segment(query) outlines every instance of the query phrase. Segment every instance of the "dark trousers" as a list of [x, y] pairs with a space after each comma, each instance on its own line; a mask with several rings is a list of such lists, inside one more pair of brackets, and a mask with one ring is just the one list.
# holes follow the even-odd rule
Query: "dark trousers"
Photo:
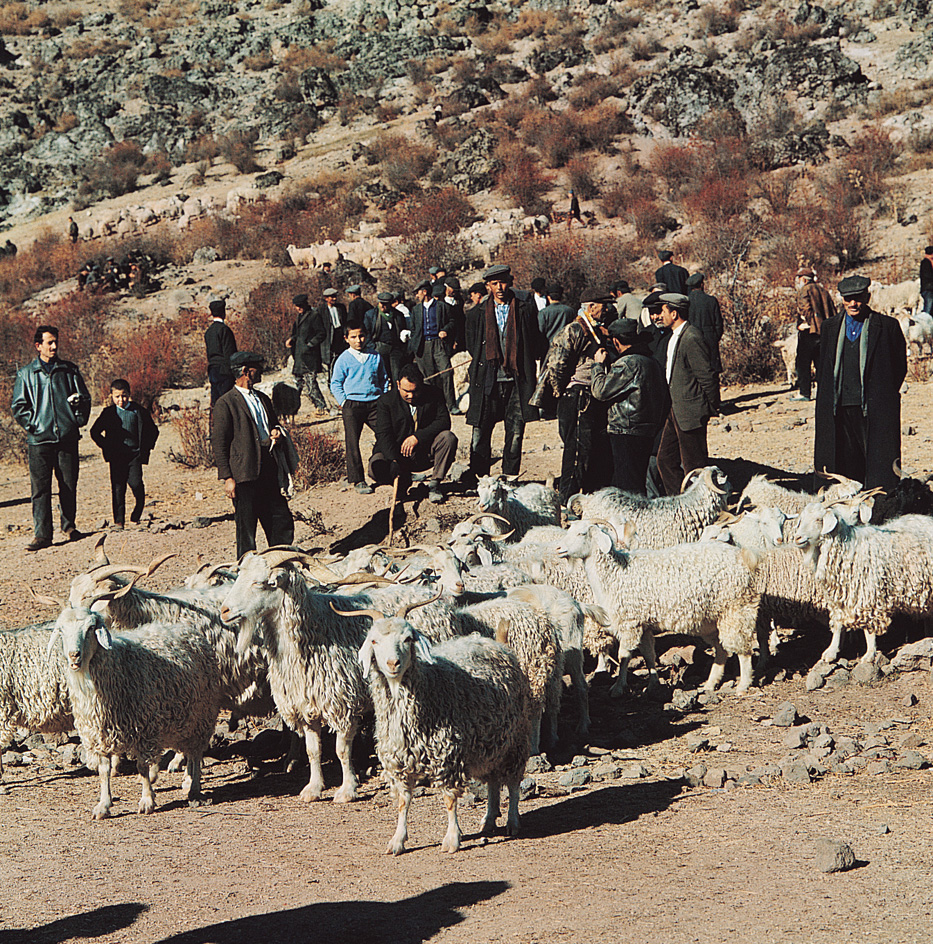
[[347, 478], [350, 484], [355, 484], [365, 481], [363, 463], [360, 447], [360, 438], [364, 425], [374, 431], [374, 425], [376, 414], [376, 400], [366, 402], [349, 400], [344, 401], [342, 408], [342, 413], [345, 435], [345, 447], [347, 466]]
[[835, 467], [832, 471], [864, 483], [866, 479], [866, 422], [860, 406], [839, 406], [835, 416]]
[[65, 534], [75, 528], [76, 506], [76, 489], [79, 469], [78, 448], [78, 438], [56, 443], [28, 445], [28, 456], [35, 539], [43, 543], [51, 543], [52, 531], [51, 482], [53, 473], [58, 485], [61, 529]]
[[445, 345], [445, 339], [425, 340], [422, 355], [414, 359], [426, 378], [433, 374], [444, 371], [440, 376], [430, 381], [442, 389], [449, 411], [457, 408], [454, 395], [453, 376], [453, 371], [449, 369], [451, 365], [450, 357]]
[[458, 442], [456, 436], [448, 429], [439, 433], [430, 444], [419, 445], [410, 457], [401, 457], [397, 460], [389, 460], [382, 453], [374, 452], [370, 459], [369, 468], [371, 479], [380, 484], [390, 484], [397, 475], [400, 479], [400, 488], [407, 487], [411, 480], [411, 473], [432, 468], [431, 478], [439, 482], [445, 478], [456, 456]]
[[819, 336], [808, 331], [798, 332], [795, 366], [798, 378], [798, 388], [801, 394], [808, 397], [811, 395], [811, 364], [816, 367], [819, 357]]
[[496, 383], [483, 401], [480, 422], [473, 430], [471, 445], [470, 468], [476, 477], [488, 476], [491, 466], [491, 439], [496, 423], [503, 422], [505, 435], [502, 459], [502, 475], [517, 475], [520, 469], [522, 443], [525, 424], [517, 383], [509, 381]]
[[645, 495], [649, 461], [651, 457], [654, 437], [608, 433], [613, 462], [612, 486], [625, 491]]
[[672, 409], [662, 431], [657, 456], [657, 465], [667, 495], [675, 495], [680, 493], [683, 481], [688, 472], [708, 465], [707, 430], [706, 424], [697, 429], [686, 431], [679, 428]]
[[294, 528], [293, 518], [287, 502], [280, 490], [276, 462], [264, 447], [259, 477], [255, 480], [237, 483], [234, 501], [234, 515], [236, 531], [237, 557], [256, 549], [256, 535], [257, 523], [261, 524], [269, 546], [293, 544]]
[[571, 495], [581, 492], [591, 492], [609, 485], [612, 476], [611, 455], [606, 429], [608, 405], [592, 399], [589, 388], [575, 386], [567, 389], [557, 401], [558, 432], [564, 445], [559, 488], [560, 499], [565, 503]]
[[132, 522], [139, 522], [145, 501], [145, 491], [142, 474], [142, 465], [141, 460], [138, 456], [128, 460], [117, 460], [109, 462], [112, 501], [113, 523], [125, 524], [125, 495], [128, 485], [134, 497], [134, 507], [130, 517]]
[[323, 410], [327, 409], [327, 404], [318, 383], [318, 373], [311, 371], [295, 375], [299, 397], [305, 388], [313, 404], [319, 410]]
[[222, 369], [217, 367], [208, 367], [208, 378], [210, 383], [211, 397], [211, 407], [216, 404], [217, 400], [231, 389], [235, 384], [235, 379], [231, 373], [222, 372]]

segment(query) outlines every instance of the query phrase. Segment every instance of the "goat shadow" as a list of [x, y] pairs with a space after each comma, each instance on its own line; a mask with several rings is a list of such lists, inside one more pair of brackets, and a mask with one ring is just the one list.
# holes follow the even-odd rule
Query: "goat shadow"
[[0, 930], [0, 944], [56, 944], [77, 939], [95, 938], [116, 933], [133, 925], [140, 916], [149, 910], [149, 905], [135, 902], [104, 906], [85, 913], [62, 918], [34, 928]]

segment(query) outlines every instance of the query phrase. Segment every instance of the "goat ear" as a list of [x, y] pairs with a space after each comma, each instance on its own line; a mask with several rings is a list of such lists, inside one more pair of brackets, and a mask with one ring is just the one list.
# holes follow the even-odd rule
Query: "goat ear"
[[637, 530], [635, 522], [629, 520], [624, 523], [622, 530], [622, 542], [626, 548], [630, 548], [635, 539]]
[[870, 522], [872, 514], [872, 502], [868, 501], [860, 503], [859, 507], [859, 512], [858, 512], [860, 521], [864, 524], [868, 524]]
[[368, 677], [370, 673], [374, 656], [374, 648], [371, 640], [368, 635], [359, 652], [358, 658], [361, 666], [364, 679]]
[[427, 662], [433, 661], [431, 650], [432, 646], [431, 641], [426, 637], [416, 632], [413, 636], [411, 644], [413, 653], [421, 660]]
[[604, 553], [611, 553], [613, 546], [613, 541], [611, 536], [601, 528], [596, 527], [594, 536], [597, 547]]
[[108, 650], [112, 649], [112, 639], [109, 631], [106, 626], [101, 625], [96, 628], [95, 633], [98, 644], [103, 648]]
[[824, 515], [822, 520], [821, 537], [830, 534], [835, 528], [838, 522], [836, 515], [831, 511], [827, 511]]
[[51, 661], [53, 649], [56, 641], [60, 634], [60, 629], [56, 626], [50, 635], [47, 651], [47, 661]]
[[493, 563], [493, 557], [491, 552], [487, 547], [481, 546], [476, 550], [480, 561], [483, 566], [491, 566]]

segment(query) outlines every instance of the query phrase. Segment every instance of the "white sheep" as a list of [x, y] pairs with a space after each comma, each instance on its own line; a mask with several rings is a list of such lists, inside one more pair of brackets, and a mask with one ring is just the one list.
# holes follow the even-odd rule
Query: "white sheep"
[[[187, 770], [183, 788], [191, 802], [200, 797], [201, 759], [214, 732], [222, 695], [215, 652], [198, 628], [184, 624], [148, 624], [123, 634], [111, 635], [100, 614], [89, 609], [66, 606], [57, 619], [50, 646], [58, 635], [65, 658], [66, 679], [76, 725], [90, 765], [96, 762], [100, 780], [100, 799], [93, 811], [94, 819], [108, 818], [112, 805], [110, 781], [114, 755], [125, 754], [136, 759], [142, 783], [139, 813], [151, 813], [156, 806], [152, 786], [161, 754], [169, 748], [187, 756]], [[39, 598], [42, 602], [57, 603], [49, 598]]]
[[634, 548], [664, 548], [698, 540], [704, 528], [715, 521], [725, 508], [729, 497], [730, 485], [724, 473], [714, 465], [690, 473], [684, 478], [682, 494], [651, 499], [644, 496], [610, 487], [599, 490], [592, 494], [577, 494], [568, 499], [568, 509], [580, 518], [608, 520], [615, 525], [627, 526], [635, 530], [629, 545]]
[[298, 248], [294, 244], [290, 244], [285, 248], [288, 254], [294, 267], [300, 267], [313, 268], [316, 264], [314, 252], [314, 247], [304, 248]]
[[820, 491], [819, 497], [806, 492], [790, 490], [771, 481], [764, 475], [754, 475], [741, 494], [736, 506], [737, 514], [752, 508], [774, 507], [778, 508], [789, 516], [799, 515], [805, 507], [816, 500], [831, 501], [848, 498], [858, 494], [863, 484], [835, 473], [821, 473], [827, 478], [835, 480], [833, 484]]
[[790, 516], [774, 506], [745, 511], [736, 515], [723, 513], [717, 521], [705, 527], [700, 536], [701, 541], [717, 540], [725, 543], [758, 549], [769, 549], [783, 544], [785, 523]]
[[871, 308], [882, 313], [890, 314], [900, 309], [917, 310], [921, 303], [919, 279], [888, 285], [873, 281], [869, 287], [870, 301]]
[[798, 338], [799, 332], [795, 329], [784, 338], [773, 342], [773, 346], [778, 349], [786, 372], [786, 378], [788, 385], [792, 387], [795, 385], [797, 376], [796, 367], [796, 357]]
[[519, 788], [529, 753], [528, 683], [513, 653], [503, 645], [474, 634], [430, 646], [402, 616], [387, 618], [379, 611], [370, 611], [373, 622], [358, 654], [375, 705], [377, 753], [386, 775], [399, 799], [397, 828], [385, 851], [396, 856], [403, 851], [408, 837], [408, 817], [413, 789], [424, 778], [443, 788], [449, 823], [440, 849], [446, 852], [458, 852], [462, 841], [456, 806], [470, 776], [487, 783], [487, 810], [482, 832], [493, 833], [499, 813], [500, 786], [504, 783], [509, 789], [508, 834], [515, 836], [519, 829]]
[[519, 540], [532, 528], [545, 525], [561, 525], [561, 503], [558, 493], [552, 488], [535, 483], [516, 486], [499, 477], [487, 476], [480, 479], [477, 485], [478, 503], [482, 510], [504, 516], [514, 530], [514, 539]]
[[[573, 522], [556, 551], [562, 556], [582, 561], [596, 600], [611, 618], [611, 631], [618, 639], [622, 656], [630, 655], [636, 645], [642, 644], [652, 684], [657, 685], [653, 632], [666, 631], [698, 635], [715, 648], [715, 661], [703, 690], [713, 691], [722, 679], [728, 652], [738, 654], [741, 676], [735, 692], [744, 693], [752, 683], [751, 657], [759, 599], [752, 574], [758, 560], [755, 552], [714, 542], [681, 545], [671, 548], [626, 552], [618, 549], [608, 531], [589, 520]], [[627, 683], [624, 667], [610, 694], [620, 695]]]
[[897, 319], [907, 342], [907, 351], [909, 356], [922, 356], [926, 354], [933, 354], [933, 316], [922, 311], [913, 312], [902, 310], [895, 313]]

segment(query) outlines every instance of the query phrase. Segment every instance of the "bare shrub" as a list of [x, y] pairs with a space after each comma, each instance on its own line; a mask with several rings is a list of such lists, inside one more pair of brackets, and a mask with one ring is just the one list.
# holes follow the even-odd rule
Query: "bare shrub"
[[585, 155], [578, 155], [570, 160], [566, 166], [566, 170], [570, 184], [570, 188], [582, 199], [592, 199], [598, 194], [598, 188], [594, 178], [593, 161]]
[[262, 50], [256, 54], [245, 57], [243, 61], [244, 67], [250, 71], [259, 72], [265, 71], [271, 68], [274, 64], [274, 60], [269, 50]]
[[398, 257], [401, 270], [408, 273], [424, 273], [431, 265], [443, 266], [449, 271], [462, 270], [468, 263], [473, 261], [471, 252], [465, 241], [455, 234], [443, 232], [415, 234], [401, 244], [398, 250]]
[[263, 282], [252, 289], [248, 295], [242, 312], [231, 320], [239, 348], [257, 352], [264, 358], [269, 369], [276, 369], [284, 363], [287, 353], [283, 341], [289, 336], [294, 320], [294, 310], [290, 300], [299, 290], [295, 284], [306, 284], [305, 280], [284, 279], [273, 282]]
[[190, 468], [212, 468], [214, 463], [210, 439], [210, 411], [197, 408], [185, 408], [172, 414], [172, 422], [178, 433], [180, 441], [180, 452], [175, 452], [173, 448], [169, 449], [168, 456], [170, 460]]
[[743, 285], [740, 290], [720, 298], [724, 324], [724, 333], [720, 348], [723, 367], [722, 382], [729, 384], [738, 384], [773, 381], [783, 367], [773, 342], [784, 335], [786, 326], [793, 323], [794, 315], [789, 309], [795, 304], [792, 299], [766, 297], [759, 291]]
[[207, 161], [209, 165], [221, 152], [221, 143], [211, 133], [200, 136], [187, 144], [185, 149], [184, 160], [187, 163]]
[[382, 173], [390, 187], [405, 193], [413, 191], [434, 162], [436, 155], [433, 149], [416, 143], [400, 135], [388, 134], [380, 137], [372, 148], [380, 157], [380, 165]]
[[897, 151], [893, 146], [888, 132], [873, 128], [868, 128], [856, 137], [850, 144], [850, 149], [846, 155], [844, 161], [849, 181], [865, 204], [877, 204], [888, 192], [887, 176], [893, 168], [897, 157]]
[[311, 68], [320, 68], [332, 73], [345, 70], [347, 66], [346, 59], [334, 53], [336, 41], [331, 38], [311, 47], [290, 46], [286, 53], [281, 58], [280, 65], [283, 69], [301, 72]]
[[526, 144], [535, 147], [541, 155], [546, 165], [551, 168], [562, 168], [567, 161], [580, 147], [579, 135], [569, 115], [564, 111], [555, 111], [545, 108], [538, 108], [530, 111], [525, 110], [520, 123], [522, 137]]
[[514, 141], [498, 145], [496, 156], [502, 166], [497, 178], [497, 187], [531, 215], [547, 212], [542, 197], [552, 187], [552, 179], [543, 173], [535, 159], [526, 148]]
[[254, 173], [263, 169], [256, 160], [255, 151], [255, 145], [259, 135], [256, 131], [237, 131], [229, 135], [222, 137], [219, 142], [220, 152], [224, 160], [236, 167], [240, 173]]
[[108, 147], [84, 172], [84, 178], [79, 186], [79, 194], [88, 195], [103, 193], [113, 198], [133, 191], [137, 188], [138, 177], [142, 173], [147, 159], [138, 144], [130, 140], [124, 140]]
[[297, 489], [303, 490], [312, 486], [340, 481], [345, 471], [346, 463], [344, 444], [336, 437], [330, 434], [318, 432], [311, 428], [294, 425], [287, 427], [299, 457], [298, 467], [294, 476], [294, 483]]
[[585, 72], [576, 77], [573, 86], [568, 94], [568, 100], [573, 107], [580, 108], [589, 108], [602, 102], [607, 98], [614, 97], [620, 93], [621, 83], [617, 77], [593, 72]]
[[469, 224], [475, 218], [475, 212], [467, 197], [454, 187], [447, 187], [435, 192], [410, 196], [388, 211], [385, 221], [384, 235], [410, 237], [423, 232], [446, 232], [455, 233]]

